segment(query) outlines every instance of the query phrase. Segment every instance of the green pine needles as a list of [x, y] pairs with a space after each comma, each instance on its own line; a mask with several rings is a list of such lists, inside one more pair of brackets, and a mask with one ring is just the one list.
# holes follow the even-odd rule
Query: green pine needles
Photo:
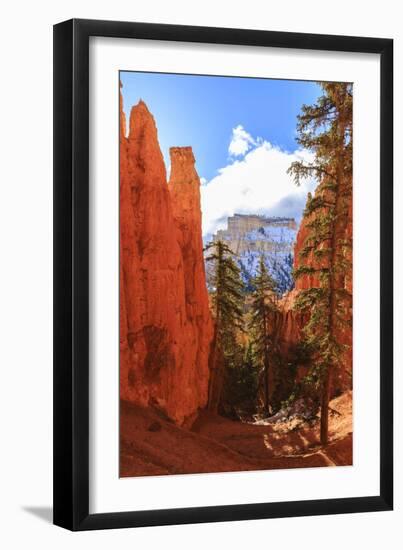
[[225, 368], [235, 363], [240, 351], [240, 347], [237, 340], [237, 334], [243, 331], [244, 286], [241, 277], [240, 270], [234, 259], [234, 253], [223, 241], [218, 240], [209, 243], [204, 250], [209, 252], [205, 259], [213, 264], [212, 299], [215, 322], [214, 352], [212, 361], [209, 396], [209, 409], [216, 412], [220, 403], [225, 372]]
[[305, 211], [306, 226], [308, 235], [303, 244], [294, 273], [295, 280], [308, 276], [312, 284], [306, 289], [300, 290], [295, 305], [296, 310], [309, 311], [309, 318], [303, 330], [305, 342], [310, 351], [313, 364], [305, 380], [321, 391], [321, 442], [324, 446], [328, 441], [328, 411], [332, 369], [337, 365], [344, 347], [337, 340], [337, 330], [350, 322], [348, 312], [351, 305], [351, 297], [345, 287], [345, 273], [351, 270], [351, 240], [345, 238], [345, 229], [352, 189], [352, 85], [347, 83], [322, 83], [323, 94], [313, 106], [304, 105], [298, 119], [298, 141], [301, 146], [314, 152], [314, 160], [307, 164], [302, 161], [294, 161], [289, 170], [298, 186], [303, 178], [315, 176], [320, 182], [315, 195], [308, 195]]
[[263, 365], [264, 387], [264, 406], [266, 414], [270, 414], [270, 396], [269, 389], [270, 358], [273, 354], [274, 348], [272, 337], [274, 322], [274, 316], [277, 310], [276, 302], [277, 298], [275, 284], [269, 273], [264, 261], [263, 256], [260, 256], [257, 273], [252, 282], [255, 289], [252, 295], [251, 309], [249, 326], [251, 330], [251, 337], [256, 355], [261, 358]]

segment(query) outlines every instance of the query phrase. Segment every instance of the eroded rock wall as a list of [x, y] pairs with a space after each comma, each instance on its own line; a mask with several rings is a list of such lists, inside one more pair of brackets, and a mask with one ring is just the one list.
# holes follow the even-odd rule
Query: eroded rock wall
[[174, 154], [170, 187], [167, 183], [166, 171], [158, 140], [155, 121], [144, 102], [140, 101], [131, 111], [128, 136], [126, 138], [124, 115], [121, 106], [120, 163], [120, 389], [122, 399], [146, 406], [151, 405], [163, 410], [168, 416], [180, 424], [206, 404], [208, 395], [208, 356], [212, 334], [212, 322], [208, 306], [201, 241], [200, 183], [196, 172], [192, 153], [186, 148], [184, 162], [175, 162], [176, 157], [181, 157], [181, 153]]
[[[315, 287], [320, 287], [320, 283], [316, 274], [306, 274], [296, 280], [294, 289], [283, 297], [279, 304], [280, 316], [278, 327], [278, 343], [285, 356], [293, 351], [303, 337], [302, 330], [309, 317], [293, 308], [299, 291]], [[336, 217], [337, 221], [335, 226], [336, 238], [340, 254], [344, 254], [347, 260], [345, 269], [338, 282], [340, 287], [345, 289], [351, 298], [352, 292], [352, 248], [343, 248], [346, 242], [352, 243], [352, 194], [346, 182], [342, 185], [341, 192], [344, 197]], [[332, 393], [335, 394], [341, 391], [350, 390], [352, 386], [352, 311], [351, 302], [347, 299], [345, 304], [343, 318], [348, 323], [336, 327], [336, 338], [339, 343], [346, 345], [345, 351], [341, 354], [339, 363], [332, 375]], [[309, 236], [311, 229], [309, 225], [315, 214], [303, 217], [298, 232], [294, 250], [294, 269], [300, 265], [300, 253], [306, 240]], [[324, 267], [311, 251], [304, 263], [316, 267]], [[300, 367], [297, 371], [297, 378], [301, 378], [307, 372], [307, 367]], [[325, 196], [326, 191], [319, 184], [315, 194]]]

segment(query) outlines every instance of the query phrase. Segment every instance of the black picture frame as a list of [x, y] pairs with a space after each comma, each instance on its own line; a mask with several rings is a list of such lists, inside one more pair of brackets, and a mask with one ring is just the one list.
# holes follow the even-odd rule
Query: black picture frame
[[[54, 524], [72, 530], [84, 530], [286, 517], [391, 510], [393, 503], [393, 39], [321, 35], [222, 28], [216, 28], [73, 19], [54, 26]], [[378, 495], [351, 498], [231, 505], [93, 514], [89, 513], [89, 207], [89, 39], [93, 36], [301, 49], [381, 54], [380, 192], [381, 197], [380, 340], [380, 490]]]

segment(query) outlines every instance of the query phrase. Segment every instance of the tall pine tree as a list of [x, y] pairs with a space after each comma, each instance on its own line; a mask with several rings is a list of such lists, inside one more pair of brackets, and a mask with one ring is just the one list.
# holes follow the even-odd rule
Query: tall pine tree
[[235, 419], [239, 419], [245, 417], [251, 417], [256, 411], [258, 398], [259, 366], [256, 362], [256, 356], [251, 342], [245, 342], [237, 343], [236, 351], [226, 365], [224, 382], [220, 405], [220, 413]]
[[298, 160], [292, 164], [289, 170], [294, 176], [296, 183], [308, 176], [315, 176], [320, 182], [314, 197], [309, 194], [304, 215], [307, 220], [308, 235], [300, 252], [299, 265], [294, 274], [295, 278], [309, 276], [318, 283], [299, 293], [295, 308], [310, 311], [309, 320], [304, 328], [305, 341], [311, 351], [314, 364], [306, 378], [320, 390], [321, 412], [321, 425], [320, 436], [322, 445], [328, 444], [328, 423], [330, 391], [332, 371], [339, 361], [343, 346], [336, 340], [336, 330], [350, 321], [347, 313], [351, 307], [351, 297], [345, 287], [345, 274], [351, 271], [351, 240], [345, 239], [345, 227], [352, 190], [352, 85], [347, 83], [322, 83], [323, 94], [313, 106], [303, 106], [302, 113], [298, 118], [298, 141], [301, 146], [314, 151], [314, 160], [308, 164]]
[[211, 363], [211, 371], [208, 408], [216, 413], [221, 399], [225, 367], [233, 358], [238, 351], [237, 339], [237, 331], [243, 330], [243, 305], [244, 301], [243, 286], [239, 268], [234, 259], [234, 253], [223, 241], [217, 240], [208, 244], [204, 249], [209, 252], [205, 260], [213, 264], [212, 290], [212, 298], [215, 321], [215, 331], [213, 357]]
[[269, 383], [270, 367], [270, 356], [273, 344], [271, 339], [273, 315], [277, 309], [276, 300], [275, 284], [269, 273], [264, 261], [264, 256], [260, 257], [256, 275], [253, 279], [252, 284], [255, 289], [252, 296], [250, 323], [252, 338], [256, 355], [260, 358], [263, 365], [264, 387], [264, 406], [266, 414], [270, 413]]

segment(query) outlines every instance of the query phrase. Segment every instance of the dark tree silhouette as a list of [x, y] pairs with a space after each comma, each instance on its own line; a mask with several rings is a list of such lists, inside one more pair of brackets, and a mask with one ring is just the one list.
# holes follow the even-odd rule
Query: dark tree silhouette
[[234, 259], [234, 253], [221, 239], [208, 244], [204, 249], [210, 253], [206, 256], [206, 261], [213, 264], [212, 289], [212, 298], [215, 321], [215, 328], [214, 345], [211, 362], [211, 371], [208, 408], [216, 413], [221, 399], [225, 367], [238, 350], [236, 338], [238, 331], [243, 330], [243, 305], [244, 301], [243, 286], [240, 274], [240, 270]]
[[270, 355], [273, 351], [273, 343], [271, 337], [272, 330], [270, 325], [276, 310], [276, 299], [275, 284], [269, 273], [265, 264], [263, 256], [260, 256], [257, 273], [253, 280], [253, 285], [255, 289], [252, 295], [250, 322], [251, 333], [256, 355], [261, 356], [264, 370], [264, 393], [265, 397], [264, 404], [266, 413], [270, 414], [269, 383]]

